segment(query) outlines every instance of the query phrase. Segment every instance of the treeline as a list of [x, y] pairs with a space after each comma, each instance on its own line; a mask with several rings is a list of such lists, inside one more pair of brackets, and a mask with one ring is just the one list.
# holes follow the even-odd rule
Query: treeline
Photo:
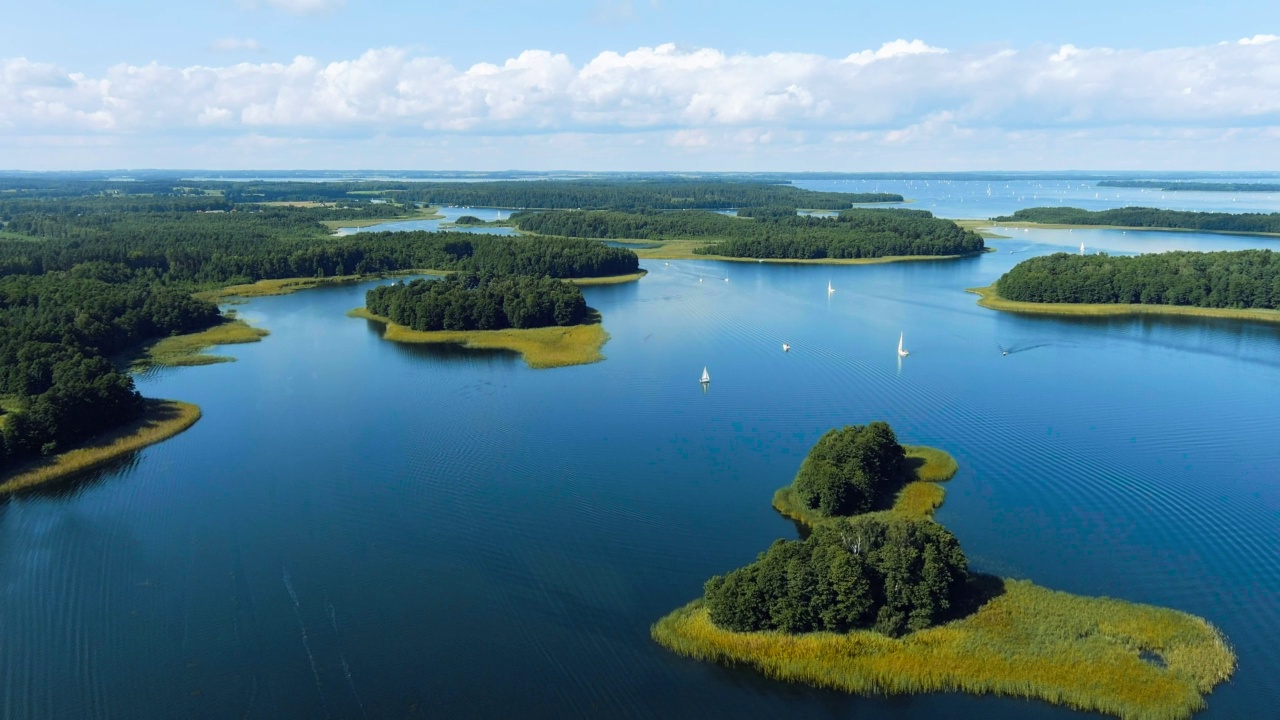
[[706, 581], [703, 597], [711, 620], [717, 625], [738, 632], [774, 630], [792, 633], [823, 631], [842, 633], [866, 627], [893, 637], [939, 623], [956, 602], [967, 578], [967, 561], [955, 537], [942, 526], [928, 520], [892, 520], [869, 516], [841, 519], [818, 526], [806, 541], [777, 541], [752, 564]]
[[807, 455], [794, 481], [796, 496], [810, 508], [817, 509], [829, 516], [844, 516], [868, 512], [894, 495], [901, 486], [904, 469], [905, 453], [889, 425], [883, 422], [873, 422], [865, 426], [848, 426], [825, 433]]
[[545, 275], [556, 277], [589, 277], [635, 273], [639, 262], [633, 251], [580, 240], [498, 237], [464, 233], [360, 233], [336, 238], [316, 220], [318, 209], [272, 208], [253, 213], [114, 213], [75, 215], [25, 215], [14, 219], [9, 226], [47, 241], [37, 243], [0, 240], [0, 274], [37, 274], [68, 269], [85, 262], [103, 262], [126, 267], [131, 273], [159, 280], [209, 285], [292, 277], [324, 277], [427, 268], [510, 274]]
[[587, 316], [587, 307], [581, 291], [573, 284], [547, 277], [514, 276], [498, 277], [489, 275], [459, 274], [436, 280], [416, 280], [410, 283], [381, 286], [366, 293], [366, 306], [369, 311], [415, 330], [424, 331], [451, 330], [495, 330], [507, 328], [532, 328], [556, 325], [565, 326], [581, 323]]
[[1217, 232], [1267, 233], [1280, 233], [1280, 214], [1201, 212], [1165, 210], [1145, 207], [1128, 207], [1099, 211], [1092, 211], [1068, 207], [1042, 207], [1018, 210], [1013, 215], [993, 218], [997, 222], [1029, 222], [1051, 224], [1123, 226], [1128, 227], [1183, 229]]
[[834, 217], [799, 216], [778, 206], [740, 211], [737, 218], [709, 211], [660, 212], [574, 211], [520, 212], [512, 216], [512, 222], [522, 230], [548, 235], [591, 238], [659, 240], [704, 238], [715, 242], [693, 251], [702, 254], [760, 258], [813, 259], [830, 258], [872, 258], [899, 255], [959, 255], [982, 251], [984, 243], [980, 236], [922, 210], [849, 209]]
[[129, 278], [128, 268], [88, 262], [66, 272], [0, 278], [0, 394], [14, 399], [23, 410], [6, 415], [0, 439], [0, 468], [28, 457], [55, 452], [138, 417], [144, 406], [130, 376], [117, 370], [107, 358], [138, 343], [171, 334], [190, 332], [220, 322], [217, 306], [193, 298], [189, 292]]
[[1280, 184], [1272, 183], [1241, 183], [1235, 182], [1229, 183], [1182, 181], [1120, 180], [1105, 180], [1097, 183], [1097, 187], [1140, 188], [1147, 188], [1173, 192], [1182, 191], [1223, 192], [1273, 192], [1280, 191]]
[[999, 296], [1012, 301], [1052, 303], [1128, 303], [1190, 306], [1208, 308], [1247, 308], [1280, 309], [1280, 256], [1269, 250], [1244, 250], [1228, 252], [1173, 252], [1124, 257], [1114, 257], [1103, 254], [1083, 256], [1063, 253], [1033, 258], [1020, 263], [999, 279], [997, 286]]

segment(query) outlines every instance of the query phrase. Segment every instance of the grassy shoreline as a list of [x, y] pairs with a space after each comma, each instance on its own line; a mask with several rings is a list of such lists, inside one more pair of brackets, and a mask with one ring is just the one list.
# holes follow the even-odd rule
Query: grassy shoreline
[[1242, 320], [1275, 323], [1280, 321], [1280, 310], [1215, 308], [1204, 308], [1188, 306], [1144, 304], [1035, 303], [1008, 300], [999, 296], [997, 286], [993, 285], [984, 287], [967, 289], [965, 291], [979, 296], [978, 304], [989, 309], [1016, 313], [1058, 316], [1116, 316], [1155, 315], [1197, 317]]
[[[1233, 674], [1237, 659], [1223, 635], [1206, 620], [1179, 611], [1107, 598], [1088, 598], [1038, 587], [1029, 581], [973, 576], [962, 608], [951, 621], [894, 639], [867, 629], [838, 633], [731, 632], [712, 623], [701, 598], [669, 613], [651, 627], [651, 638], [677, 654], [699, 660], [752, 668], [768, 677], [853, 693], [884, 695], [935, 692], [962, 692], [1027, 698], [1137, 720], [1182, 720], [1205, 707], [1204, 695]], [[953, 457], [938, 449], [904, 445], [912, 465], [910, 478], [885, 513], [904, 518], [931, 518], [946, 494], [939, 483], [951, 478], [958, 469]], [[795, 502], [790, 485], [776, 493], [773, 505], [786, 516], [811, 526], [829, 519]]]
[[214, 346], [258, 342], [270, 334], [267, 330], [250, 326], [237, 318], [195, 333], [164, 338], [151, 343], [144, 347], [132, 364], [136, 368], [155, 366], [171, 367], [186, 366], [196, 366], [235, 361], [234, 357], [206, 354], [205, 351]]
[[565, 327], [558, 326], [526, 329], [459, 331], [417, 331], [395, 323], [387, 318], [376, 315], [361, 307], [348, 312], [348, 317], [361, 318], [381, 324], [383, 328], [383, 339], [395, 342], [429, 344], [454, 344], [473, 349], [504, 350], [519, 353], [530, 368], [543, 369], [593, 363], [604, 359], [601, 349], [610, 337], [599, 321], [598, 312], [594, 316], [595, 322]]
[[1041, 223], [1023, 221], [975, 221], [974, 224], [986, 228], [1071, 229], [1121, 230], [1125, 231], [1202, 233], [1209, 234], [1280, 238], [1280, 233], [1196, 229], [1192, 228], [1157, 227], [1108, 225], [1078, 224]]
[[635, 273], [624, 275], [580, 278], [567, 278], [563, 281], [568, 282], [580, 287], [622, 284], [640, 281], [649, 271], [642, 269]]
[[0, 496], [60, 481], [83, 471], [98, 467], [119, 457], [172, 437], [192, 426], [201, 416], [201, 409], [193, 404], [171, 400], [148, 399], [143, 416], [134, 422], [102, 434], [71, 450], [49, 457], [30, 461], [0, 475]]
[[391, 218], [377, 218], [342, 220], [324, 220], [320, 222], [335, 233], [340, 229], [349, 228], [360, 228], [387, 223], [423, 220], [443, 219], [445, 216], [439, 213], [439, 207], [427, 207], [410, 214]]

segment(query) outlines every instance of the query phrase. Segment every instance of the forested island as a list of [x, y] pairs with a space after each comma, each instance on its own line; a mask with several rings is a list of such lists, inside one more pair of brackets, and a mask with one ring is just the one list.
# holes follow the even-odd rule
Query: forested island
[[[687, 249], [695, 256], [806, 261], [866, 260], [907, 257], [949, 257], [983, 252], [985, 243], [979, 235], [923, 210], [879, 209], [847, 209], [832, 217], [798, 216], [794, 207], [767, 206], [740, 210], [737, 217], [706, 211], [659, 212], [573, 211], [523, 212], [514, 214], [511, 221], [523, 231], [556, 236], [626, 240], [696, 241]], [[646, 255], [659, 258], [669, 256], [661, 250]]]
[[370, 312], [417, 331], [525, 329], [555, 325], [566, 326], [580, 323], [587, 317], [587, 306], [581, 291], [574, 285], [547, 277], [525, 276], [502, 277], [490, 275], [460, 274], [437, 280], [415, 280], [409, 283], [380, 286], [366, 293], [366, 306]]
[[1191, 181], [1124, 180], [1104, 180], [1097, 183], [1097, 187], [1136, 188], [1156, 189], [1169, 192], [1188, 191], [1211, 192], [1273, 192], [1280, 191], [1280, 184], [1274, 183], [1211, 182]]
[[991, 218], [994, 222], [1011, 223], [1030, 223], [1051, 225], [1104, 226], [1144, 229], [1164, 229], [1253, 234], [1269, 234], [1280, 233], [1280, 213], [1233, 213], [1180, 211], [1143, 207], [1128, 207], [1099, 211], [1091, 211], [1069, 207], [1039, 207], [1018, 210], [1013, 215]]
[[672, 651], [697, 659], [753, 667], [769, 677], [857, 693], [882, 694], [959, 691], [1031, 698], [1126, 718], [1184, 719], [1205, 705], [1203, 696], [1234, 673], [1235, 657], [1222, 635], [1206, 621], [1182, 612], [1116, 600], [1086, 598], [1040, 588], [1029, 582], [974, 574], [956, 538], [931, 518], [945, 491], [933, 480], [947, 480], [955, 470], [954, 460], [939, 450], [901, 447], [887, 423], [872, 423], [827, 432], [803, 462], [794, 483], [777, 494], [813, 532], [804, 540], [778, 540], [752, 564], [706, 581], [703, 597], [663, 617], [651, 629], [652, 638]]
[[1280, 321], [1280, 263], [1280, 256], [1267, 249], [1223, 252], [1196, 252], [1182, 251], [1134, 256], [1080, 255], [1061, 253], [1033, 258], [1019, 263], [990, 287], [971, 290], [982, 296], [981, 304], [994, 309], [1052, 314], [1118, 314], [1155, 312]]

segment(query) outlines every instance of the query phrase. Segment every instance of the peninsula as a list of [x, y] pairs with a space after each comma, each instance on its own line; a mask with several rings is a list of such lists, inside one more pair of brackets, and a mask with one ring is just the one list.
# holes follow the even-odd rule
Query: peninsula
[[1070, 207], [1039, 207], [1018, 210], [1011, 215], [991, 218], [997, 226], [1040, 226], [1054, 228], [1092, 227], [1141, 230], [1172, 230], [1230, 234], [1267, 235], [1280, 235], [1280, 213], [1233, 213], [1180, 211], [1143, 207], [1128, 207], [1097, 211], [1091, 211]]
[[945, 492], [937, 483], [956, 471], [954, 463], [943, 451], [901, 447], [886, 423], [835, 429], [822, 437], [803, 463], [792, 485], [778, 492], [774, 502], [813, 531], [805, 541], [776, 541], [755, 563], [707, 581], [704, 596], [662, 618], [651, 629], [652, 638], [670, 650], [697, 659], [751, 667], [772, 678], [868, 695], [959, 691], [1030, 698], [1125, 718], [1184, 719], [1205, 705], [1203, 696], [1234, 673], [1236, 658], [1221, 633], [1205, 620], [1178, 611], [1105, 598], [1087, 598], [1041, 588], [1028, 581], [1003, 579], [971, 573], [957, 540], [931, 517]]

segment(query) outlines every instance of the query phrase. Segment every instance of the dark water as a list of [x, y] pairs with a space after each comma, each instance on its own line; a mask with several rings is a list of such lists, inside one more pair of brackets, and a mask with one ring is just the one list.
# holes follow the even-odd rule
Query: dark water
[[[0, 718], [752, 717], [1067, 718], [1077, 714], [1036, 702], [955, 695], [864, 699], [763, 680], [754, 674], [678, 658], [649, 641], [649, 623], [699, 594], [704, 579], [742, 564], [795, 528], [769, 509], [770, 493], [791, 478], [812, 442], [831, 426], [885, 418], [904, 441], [946, 447], [962, 464], [938, 519], [957, 533], [977, 568], [1069, 591], [1161, 604], [1204, 616], [1224, 629], [1240, 654], [1240, 672], [1212, 695], [1206, 718], [1267, 717], [1280, 702], [1276, 637], [1280, 637], [1280, 562], [1274, 544], [1280, 521], [1280, 327], [1224, 321], [1025, 318], [984, 310], [960, 289], [986, 283], [1031, 253], [1076, 245], [1076, 233], [1037, 231], [1001, 246], [1026, 249], [953, 262], [834, 267], [648, 261], [642, 282], [584, 289], [612, 336], [599, 365], [534, 372], [508, 354], [397, 346], [380, 340], [374, 326], [342, 315], [362, 302], [362, 287], [338, 287], [254, 300], [240, 312], [273, 332], [264, 343], [226, 348], [238, 363], [157, 372], [139, 380], [146, 395], [196, 401], [206, 414], [191, 430], [56, 493], [22, 496], [0, 506]], [[1220, 238], [1179, 234], [1175, 240], [1215, 247]], [[900, 331], [913, 354], [899, 365], [894, 351]], [[714, 379], [705, 395], [696, 381], [704, 364]], [[1102, 235], [1098, 247], [1131, 241]]]

